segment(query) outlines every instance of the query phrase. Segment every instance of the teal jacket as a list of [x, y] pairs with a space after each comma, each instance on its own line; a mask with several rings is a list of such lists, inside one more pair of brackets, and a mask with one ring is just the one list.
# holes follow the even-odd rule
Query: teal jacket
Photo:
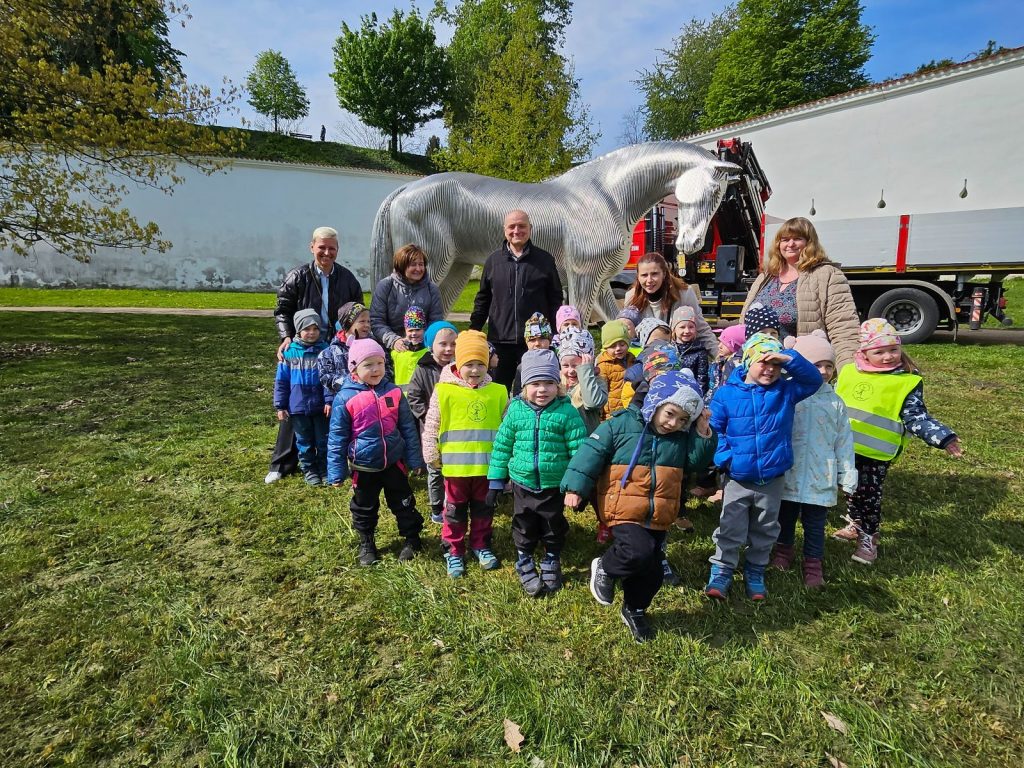
[[586, 437], [586, 428], [579, 413], [566, 396], [559, 396], [543, 409], [537, 409], [520, 396], [512, 400], [507, 410], [494, 440], [487, 477], [492, 481], [500, 481], [499, 486], [509, 477], [520, 486], [534, 490], [558, 488], [570, 460]]

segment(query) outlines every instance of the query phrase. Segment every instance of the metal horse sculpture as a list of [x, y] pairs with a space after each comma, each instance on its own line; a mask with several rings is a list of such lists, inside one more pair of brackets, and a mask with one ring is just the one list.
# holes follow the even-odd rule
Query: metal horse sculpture
[[502, 238], [504, 216], [513, 209], [523, 209], [531, 218], [534, 242], [552, 254], [568, 288], [568, 300], [588, 319], [592, 309], [608, 320], [619, 311], [609, 282], [627, 263], [633, 227], [655, 203], [674, 192], [679, 204], [678, 251], [691, 254], [702, 246], [708, 226], [721, 201], [733, 165], [720, 161], [704, 149], [682, 142], [651, 142], [619, 149], [540, 183], [517, 183], [468, 173], [443, 173], [427, 177], [399, 188], [384, 201], [377, 214], [371, 239], [374, 281], [389, 274], [395, 247], [412, 242], [428, 253], [431, 278], [438, 284], [446, 313], [465, 287], [474, 264], [482, 264]]

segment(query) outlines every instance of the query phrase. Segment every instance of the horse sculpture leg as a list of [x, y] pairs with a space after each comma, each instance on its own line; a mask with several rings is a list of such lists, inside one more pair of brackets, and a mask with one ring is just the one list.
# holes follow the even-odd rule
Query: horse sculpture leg
[[453, 260], [446, 275], [439, 284], [443, 309], [446, 317], [468, 283], [474, 265], [470, 263], [465, 263], [457, 260]]

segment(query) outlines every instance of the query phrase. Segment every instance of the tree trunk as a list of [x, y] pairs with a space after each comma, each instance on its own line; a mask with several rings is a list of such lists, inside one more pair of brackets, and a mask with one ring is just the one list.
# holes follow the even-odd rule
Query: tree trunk
[[279, 133], [278, 122], [278, 117], [276, 113], [273, 116], [274, 131], [275, 133]]
[[391, 133], [389, 144], [389, 152], [394, 155], [398, 153], [398, 136], [397, 129], [392, 128]]

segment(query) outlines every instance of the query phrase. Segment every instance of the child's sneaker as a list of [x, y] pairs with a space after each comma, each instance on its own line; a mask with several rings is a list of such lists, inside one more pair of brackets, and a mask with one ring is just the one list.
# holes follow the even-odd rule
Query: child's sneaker
[[607, 575], [602, 566], [600, 557], [592, 559], [591, 567], [590, 590], [597, 603], [606, 606], [611, 606], [613, 600], [615, 583], [613, 579]]
[[776, 544], [774, 548], [769, 566], [774, 569], [782, 571], [787, 571], [791, 568], [795, 555], [795, 545]]
[[500, 561], [492, 550], [488, 548], [473, 549], [474, 554], [483, 570], [494, 570], [500, 568]]
[[686, 533], [694, 533], [695, 529], [691, 520], [684, 516], [679, 516], [674, 522], [674, 526]]
[[853, 543], [858, 541], [859, 535], [859, 528], [853, 520], [847, 516], [843, 518], [847, 521], [847, 525], [833, 532], [832, 538], [841, 541], [849, 542]]
[[761, 565], [754, 565], [748, 563], [744, 565], [744, 580], [745, 590], [748, 598], [754, 601], [764, 601], [767, 597], [767, 591], [764, 578], [765, 572], [765, 566]]
[[628, 627], [634, 639], [638, 643], [644, 643], [654, 637], [654, 631], [647, 619], [645, 609], [631, 609], [624, 602], [620, 615], [624, 624]]
[[445, 555], [447, 573], [448, 577], [454, 579], [463, 577], [465, 574], [465, 565], [464, 558], [460, 555], [450, 553]]
[[545, 589], [544, 584], [537, 570], [533, 557], [526, 553], [520, 553], [515, 567], [522, 586], [527, 595], [534, 597], [539, 596]]
[[379, 562], [379, 557], [374, 540], [371, 536], [361, 539], [358, 550], [358, 561], [361, 566], [371, 566]]
[[563, 577], [559, 556], [547, 552], [540, 564], [541, 578], [545, 588], [549, 592], [555, 592], [562, 588], [563, 584]]
[[314, 470], [306, 470], [304, 473], [304, 479], [307, 485], [312, 486], [318, 486], [322, 484], [322, 479], [318, 472]]
[[724, 600], [726, 599], [733, 580], [733, 572], [731, 568], [716, 564], [712, 564], [710, 576], [705, 589], [705, 594], [715, 599]]
[[680, 579], [673, 571], [667, 557], [663, 557], [661, 562], [663, 577], [663, 584], [670, 586], [678, 586], [680, 583]]
[[879, 534], [868, 534], [864, 532], [860, 532], [857, 548], [853, 554], [851, 559], [857, 562], [867, 565], [873, 565], [877, 558], [877, 550], [879, 538]]
[[431, 509], [430, 519], [432, 523], [441, 525], [444, 521], [443, 510], [443, 506], [438, 506]]
[[422, 549], [422, 543], [420, 537], [416, 535], [407, 538], [405, 543], [398, 556], [398, 561], [408, 561], [413, 559]]
[[608, 543], [612, 538], [611, 528], [599, 522], [596, 538], [597, 543], [602, 544]]
[[822, 567], [822, 560], [819, 558], [804, 558], [802, 565], [803, 573], [803, 579], [805, 587], [812, 589], [820, 588], [824, 586], [824, 581]]

